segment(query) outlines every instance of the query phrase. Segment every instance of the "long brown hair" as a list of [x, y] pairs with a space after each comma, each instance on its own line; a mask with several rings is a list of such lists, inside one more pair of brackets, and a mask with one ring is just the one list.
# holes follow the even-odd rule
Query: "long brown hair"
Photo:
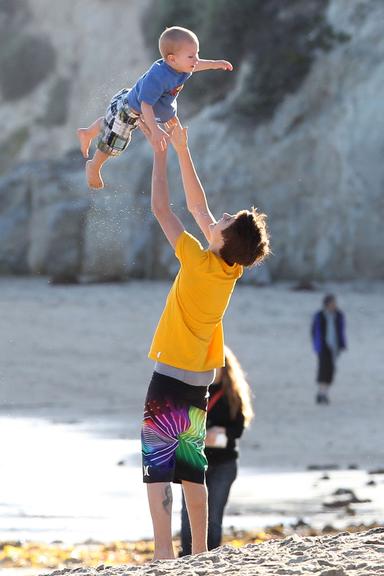
[[221, 378], [224, 393], [228, 399], [230, 411], [230, 417], [233, 421], [240, 409], [244, 419], [245, 428], [248, 426], [254, 415], [251, 399], [251, 392], [250, 387], [246, 379], [245, 374], [238, 360], [235, 355], [229, 347], [225, 346], [225, 365], [222, 369]]

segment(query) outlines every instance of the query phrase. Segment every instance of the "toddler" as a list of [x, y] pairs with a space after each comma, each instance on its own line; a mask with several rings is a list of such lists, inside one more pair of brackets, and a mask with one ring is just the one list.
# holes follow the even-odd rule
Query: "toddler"
[[119, 156], [130, 143], [132, 131], [137, 128], [140, 116], [142, 116], [151, 133], [151, 140], [154, 148], [160, 151], [166, 149], [169, 138], [167, 131], [158, 124], [166, 124], [171, 127], [177, 122], [177, 96], [182, 89], [185, 81], [189, 79], [193, 72], [211, 69], [233, 70], [232, 64], [224, 60], [207, 60], [199, 58], [199, 40], [193, 32], [185, 28], [173, 26], [162, 33], [159, 39], [159, 48], [162, 58], [154, 62], [147, 72], [143, 74], [132, 88], [120, 90], [112, 99], [104, 117], [100, 117], [87, 128], [80, 128], [77, 132], [83, 157], [88, 158], [89, 148], [93, 139], [98, 137], [97, 149], [92, 159], [86, 162], [86, 174], [88, 186], [95, 189], [103, 188], [104, 184], [101, 174], [101, 168], [110, 156]]

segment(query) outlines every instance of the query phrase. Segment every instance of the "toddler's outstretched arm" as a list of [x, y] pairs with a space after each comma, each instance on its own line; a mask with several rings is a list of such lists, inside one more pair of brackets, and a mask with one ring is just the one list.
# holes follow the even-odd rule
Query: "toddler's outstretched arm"
[[207, 70], [215, 70], [219, 69], [223, 70], [232, 71], [233, 67], [229, 61], [223, 60], [211, 60], [199, 59], [195, 67], [194, 72], [202, 71]]

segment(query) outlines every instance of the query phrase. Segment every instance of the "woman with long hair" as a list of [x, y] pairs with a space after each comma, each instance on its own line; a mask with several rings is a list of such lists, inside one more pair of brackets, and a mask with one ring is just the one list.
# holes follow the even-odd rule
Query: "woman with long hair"
[[[220, 546], [222, 538], [222, 522], [225, 507], [227, 503], [231, 487], [237, 475], [237, 464], [238, 454], [237, 439], [241, 437], [244, 430], [250, 423], [254, 414], [252, 406], [250, 388], [240, 364], [234, 353], [226, 345], [225, 350], [225, 366], [217, 371], [215, 380], [209, 388], [210, 399], [208, 403], [207, 424], [207, 432], [205, 442], [205, 452], [208, 462], [208, 468], [206, 472], [206, 481], [208, 493], [208, 550]], [[185, 501], [183, 496], [182, 506], [181, 551], [182, 556], [191, 554], [191, 534]]]

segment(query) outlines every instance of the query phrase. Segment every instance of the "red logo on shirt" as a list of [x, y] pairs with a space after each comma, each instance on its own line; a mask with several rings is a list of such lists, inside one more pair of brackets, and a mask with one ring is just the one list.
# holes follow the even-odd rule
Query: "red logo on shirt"
[[175, 96], [182, 90], [184, 85], [183, 84], [181, 85], [176, 87], [172, 90], [170, 92], [171, 95], [174, 96]]

